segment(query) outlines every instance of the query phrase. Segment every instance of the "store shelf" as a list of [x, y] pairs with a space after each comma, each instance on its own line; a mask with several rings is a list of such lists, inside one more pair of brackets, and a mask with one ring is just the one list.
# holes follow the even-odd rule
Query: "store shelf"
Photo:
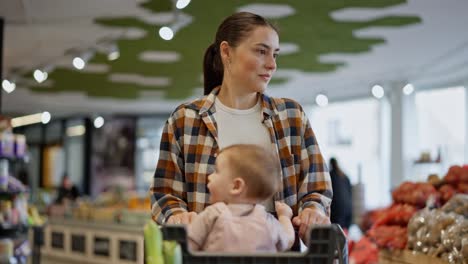
[[144, 263], [144, 245], [143, 226], [129, 226], [120, 224], [104, 223], [96, 223], [88, 221], [80, 221], [69, 219], [48, 219], [50, 220], [43, 228], [43, 244], [40, 249], [41, 255], [48, 259], [53, 258], [59, 259], [61, 263], [78, 263], [101, 264], [105, 263], [126, 264], [137, 264]]
[[11, 162], [18, 162], [27, 163], [27, 158], [23, 157], [18, 157], [4, 156], [0, 156], [0, 160], [5, 159]]
[[441, 161], [432, 160], [426, 161], [421, 161], [417, 160], [413, 162], [414, 165], [418, 165], [431, 164], [441, 164]]
[[0, 191], [0, 197], [8, 196], [8, 197], [16, 195], [23, 193], [28, 193], [29, 191], [27, 190], [25, 191]]
[[25, 234], [27, 232], [28, 228], [26, 225], [0, 225], [0, 238], [4, 238], [6, 237], [11, 238], [21, 234]]

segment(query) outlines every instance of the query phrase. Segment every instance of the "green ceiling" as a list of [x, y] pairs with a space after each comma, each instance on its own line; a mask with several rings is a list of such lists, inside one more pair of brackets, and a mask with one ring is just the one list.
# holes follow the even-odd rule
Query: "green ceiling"
[[[194, 0], [183, 11], [194, 18], [192, 24], [180, 30], [171, 41], [162, 40], [157, 34], [159, 28], [144, 22], [137, 17], [99, 18], [96, 23], [110, 27], [135, 27], [147, 31], [147, 36], [134, 40], [119, 40], [120, 58], [109, 62], [104, 54], [97, 54], [89, 63], [106, 64], [110, 67], [110, 71], [105, 73], [89, 73], [60, 68], [49, 74], [49, 79], [53, 80], [53, 86], [45, 88], [39, 86], [31, 88], [37, 92], [52, 92], [81, 91], [92, 97], [111, 97], [115, 99], [127, 99], [138, 98], [143, 90], [152, 90], [165, 91], [166, 98], [175, 99], [183, 99], [191, 95], [194, 87], [201, 87], [202, 59], [205, 48], [212, 42], [217, 26], [223, 19], [241, 6], [252, 4], [252, 1], [242, 0], [233, 1], [205, 0]], [[272, 21], [280, 27], [280, 42], [293, 43], [299, 47], [300, 52], [288, 55], [280, 55], [277, 66], [283, 69], [295, 69], [307, 72], [328, 72], [333, 71], [342, 64], [334, 63], [321, 63], [318, 59], [320, 55], [331, 53], [357, 53], [369, 51], [373, 45], [382, 43], [386, 40], [379, 38], [358, 38], [353, 35], [353, 31], [373, 26], [398, 27], [422, 22], [419, 18], [414, 16], [389, 16], [363, 22], [338, 22], [331, 19], [330, 13], [340, 9], [353, 7], [360, 8], [383, 8], [404, 3], [404, 0], [345, 0], [338, 1], [322, 0], [297, 0], [265, 1], [259, 0], [254, 3], [277, 4], [287, 4], [295, 10], [296, 14]], [[172, 83], [168, 86], [160, 87], [143, 86], [133, 83], [116, 83], [108, 80], [111, 73], [137, 74], [148, 77], [169, 77]], [[177, 51], [181, 56], [181, 60], [171, 63], [146, 62], [139, 59], [139, 54], [144, 51]], [[171, 11], [171, 0], [153, 0], [140, 5], [154, 13]], [[280, 83], [288, 80], [282, 79], [273, 79], [272, 83]]]

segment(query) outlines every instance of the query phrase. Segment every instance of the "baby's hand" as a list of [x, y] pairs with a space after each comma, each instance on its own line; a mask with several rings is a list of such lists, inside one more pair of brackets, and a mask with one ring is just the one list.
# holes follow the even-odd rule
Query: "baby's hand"
[[276, 201], [275, 204], [275, 209], [279, 219], [280, 216], [284, 216], [290, 219], [292, 218], [293, 214], [291, 207], [284, 203]]

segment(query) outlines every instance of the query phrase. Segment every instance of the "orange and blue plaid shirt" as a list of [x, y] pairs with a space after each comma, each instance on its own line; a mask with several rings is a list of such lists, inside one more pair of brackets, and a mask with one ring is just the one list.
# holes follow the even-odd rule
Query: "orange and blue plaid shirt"
[[[162, 224], [173, 214], [178, 212], [189, 211], [201, 212], [209, 203], [209, 192], [207, 186], [207, 176], [214, 172], [216, 156], [218, 152], [216, 121], [213, 116], [216, 110], [214, 104], [219, 88], [215, 88], [210, 94], [193, 102], [180, 105], [171, 115], [165, 125], [161, 140], [159, 157], [152, 185], [150, 189], [152, 202], [152, 216], [155, 221]], [[273, 147], [278, 151], [282, 172], [282, 190], [275, 194], [274, 200], [283, 202], [291, 206], [295, 215], [303, 208], [316, 206], [329, 215], [332, 193], [330, 176], [308, 119], [300, 105], [291, 99], [273, 98], [263, 94], [262, 99], [263, 124], [267, 127]]]

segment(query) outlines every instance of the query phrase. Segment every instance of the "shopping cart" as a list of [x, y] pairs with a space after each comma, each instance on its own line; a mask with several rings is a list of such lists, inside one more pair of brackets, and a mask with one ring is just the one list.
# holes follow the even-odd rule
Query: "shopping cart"
[[272, 254], [268, 253], [246, 254], [247, 255], [235, 254], [196, 252], [192, 252], [188, 250], [186, 230], [185, 227], [178, 225], [167, 225], [162, 227], [162, 231], [164, 240], [176, 241], [180, 244], [182, 252], [183, 263], [198, 264], [236, 264], [240, 263], [245, 264], [293, 264], [312, 263], [317, 264], [348, 263], [348, 255], [346, 238], [342, 230], [339, 225], [331, 224], [333, 225], [324, 225], [314, 226], [311, 230], [311, 239], [306, 252], [288, 252]]

